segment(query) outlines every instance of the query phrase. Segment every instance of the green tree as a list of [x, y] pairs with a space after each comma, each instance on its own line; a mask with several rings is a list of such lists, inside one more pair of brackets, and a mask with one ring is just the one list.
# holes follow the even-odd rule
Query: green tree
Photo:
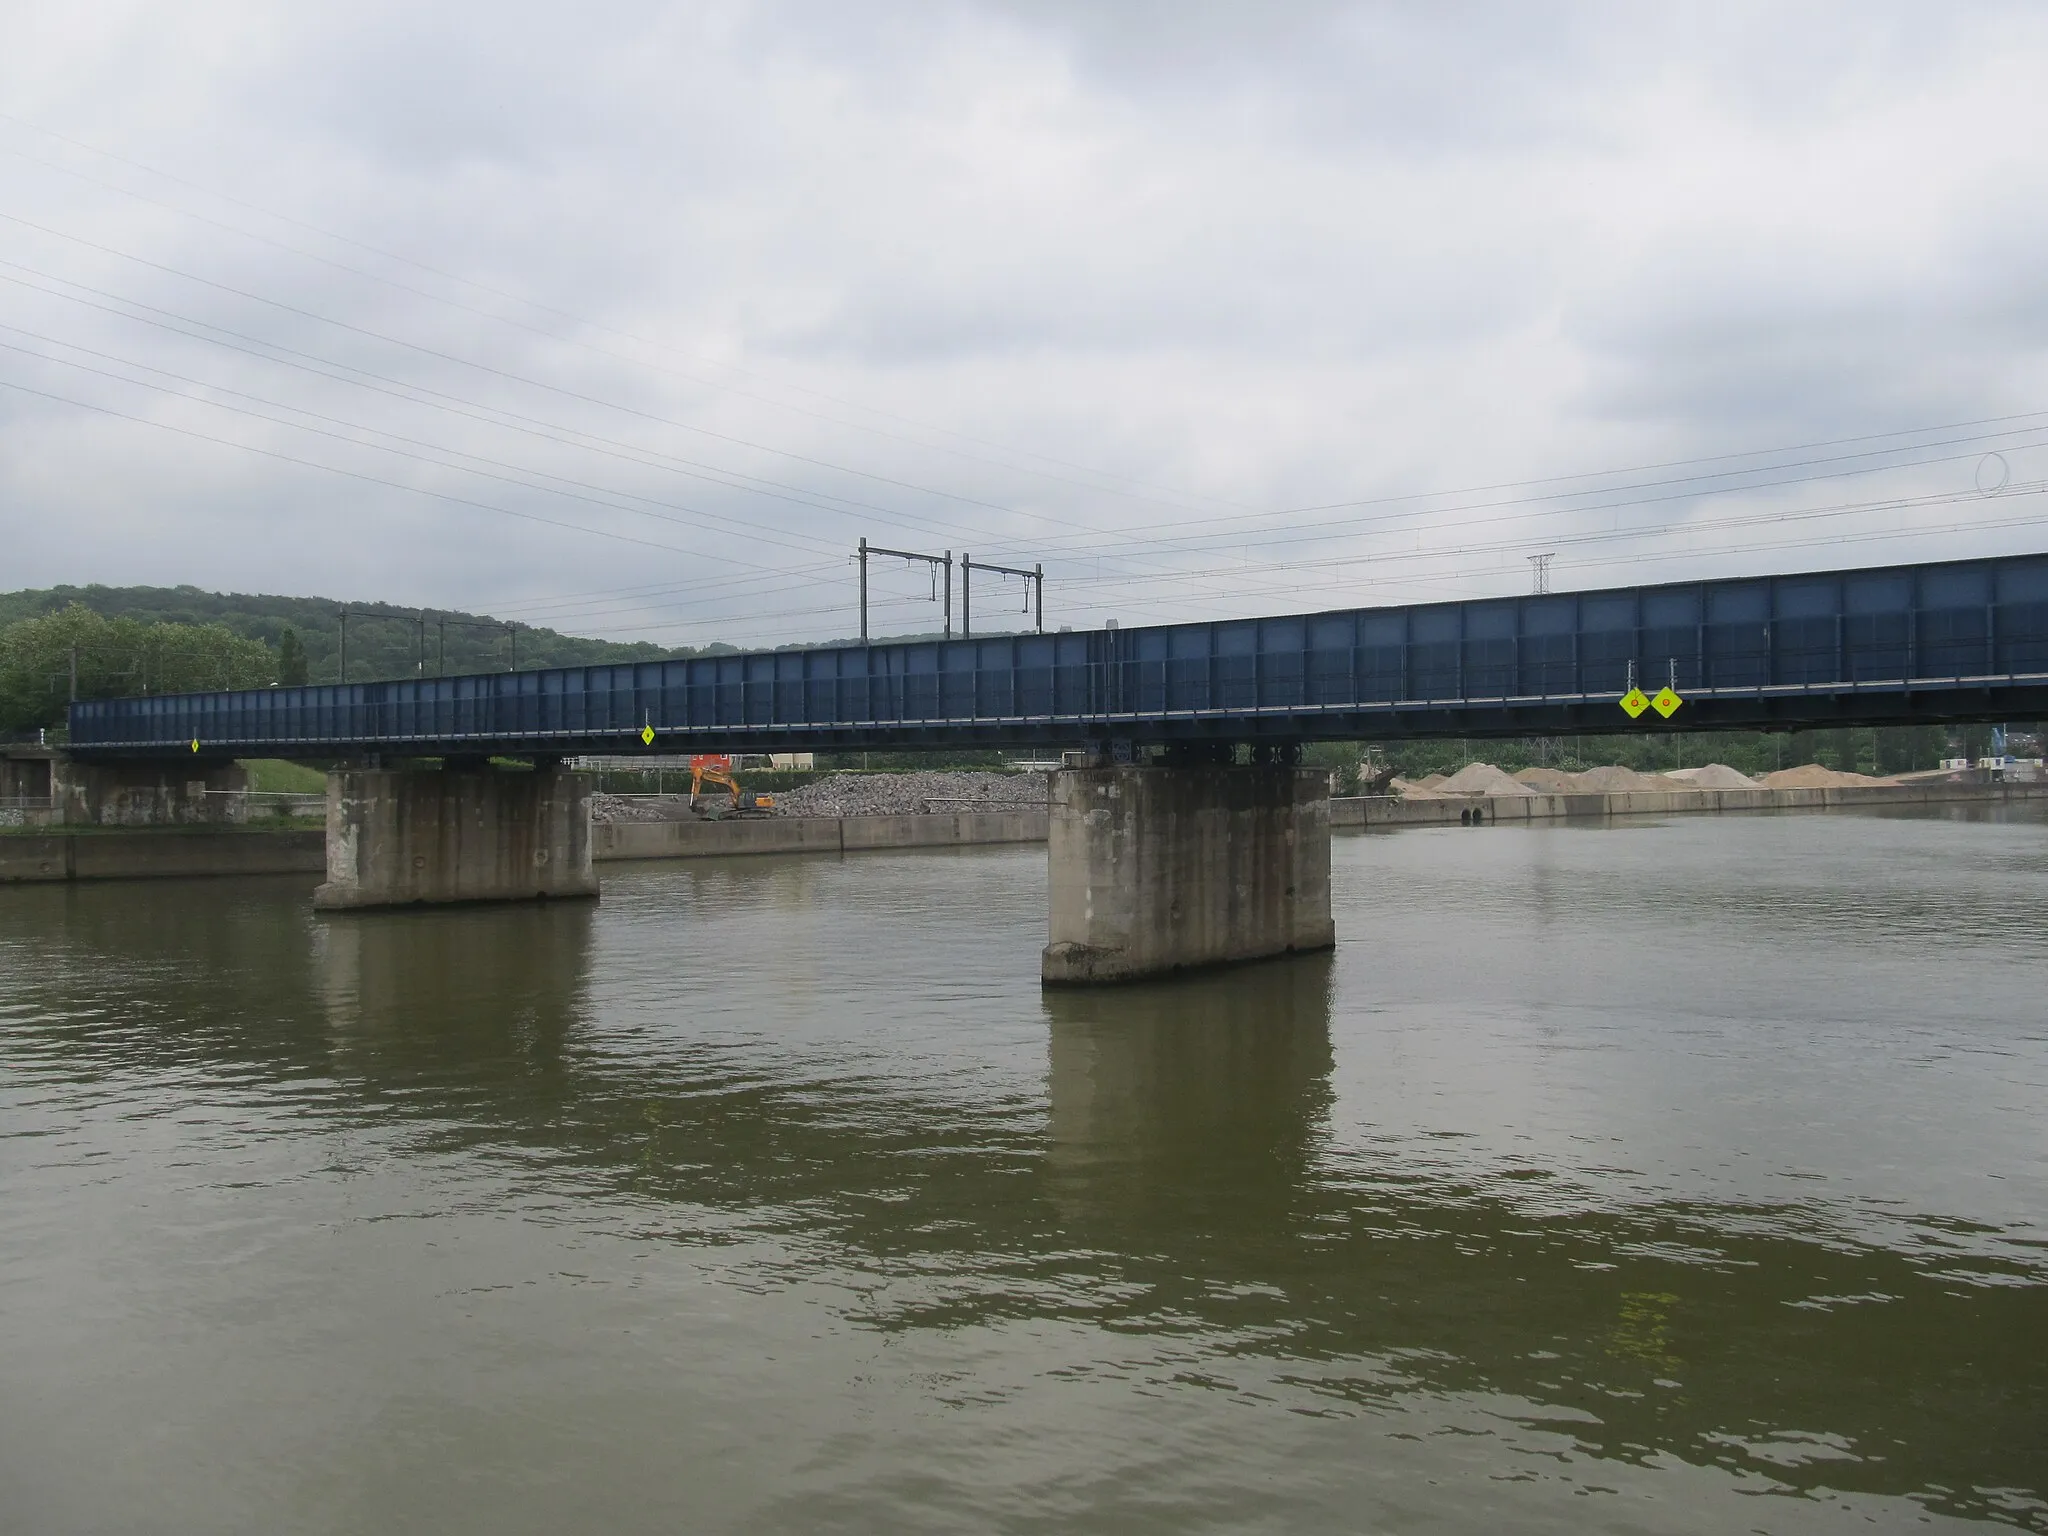
[[277, 682], [282, 686], [303, 686], [308, 682], [309, 668], [308, 658], [295, 630], [287, 624], [280, 633], [277, 655]]
[[1939, 725], [1922, 725], [1881, 729], [1878, 733], [1877, 771], [1883, 775], [1937, 768], [1947, 749], [1947, 731]]
[[21, 620], [0, 629], [0, 729], [31, 729], [62, 724], [71, 697], [85, 700], [143, 694], [270, 686], [277, 675], [277, 657], [268, 645], [239, 637], [221, 625], [148, 624], [132, 619], [108, 619], [75, 602], [57, 613]]
[[[337, 599], [205, 592], [198, 588], [63, 586], [0, 593], [0, 626], [22, 618], [51, 616], [75, 601], [109, 619], [197, 626], [219, 625], [244, 638], [277, 647], [289, 625], [307, 655], [309, 679], [329, 683], [338, 677], [341, 602]], [[520, 627], [515, 645], [504, 623], [487, 615], [437, 610], [425, 614], [426, 669], [457, 674], [505, 670], [515, 659], [521, 669], [663, 659], [697, 652], [643, 642], [623, 643], [565, 635], [543, 628]], [[354, 682], [418, 676], [421, 645], [421, 615], [417, 609], [350, 599], [347, 626], [348, 671]], [[714, 644], [707, 652], [730, 652], [734, 647]]]

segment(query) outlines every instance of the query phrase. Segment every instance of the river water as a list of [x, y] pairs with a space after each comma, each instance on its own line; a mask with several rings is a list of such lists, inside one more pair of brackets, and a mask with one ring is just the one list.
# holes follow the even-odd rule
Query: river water
[[315, 917], [299, 879], [0, 888], [0, 1528], [10, 1532], [1271, 1531], [1828, 1531], [2048, 1526], [2048, 834], [2042, 817], [1824, 814], [1339, 835], [1336, 953], [1128, 990], [1041, 994], [1045, 852], [1032, 848], [607, 867], [602, 904]]

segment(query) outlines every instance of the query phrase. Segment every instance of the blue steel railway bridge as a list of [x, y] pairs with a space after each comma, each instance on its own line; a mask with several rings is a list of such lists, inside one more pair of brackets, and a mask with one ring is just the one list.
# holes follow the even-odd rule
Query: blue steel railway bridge
[[[1087, 747], [1091, 765], [1055, 774], [1051, 831], [1053, 940], [1046, 953], [1047, 980], [1104, 980], [1329, 943], [1327, 802], [1317, 776], [1294, 768], [1303, 741], [1466, 738], [1995, 721], [2048, 718], [2048, 554], [1048, 634], [905, 641], [493, 674], [120, 699], [72, 705], [68, 755], [112, 774], [174, 775], [248, 756], [330, 763], [329, 880], [315, 900], [332, 907], [595, 893], [583, 781], [558, 767], [568, 755], [930, 747]], [[1624, 695], [1670, 688], [1683, 701], [1668, 719], [1622, 712]], [[532, 760], [532, 774], [492, 768], [505, 757]]]

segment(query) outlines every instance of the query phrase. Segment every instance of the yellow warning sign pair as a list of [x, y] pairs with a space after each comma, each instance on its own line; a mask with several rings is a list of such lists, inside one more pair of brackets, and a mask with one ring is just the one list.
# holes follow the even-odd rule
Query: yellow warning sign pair
[[1631, 688], [1619, 701], [1622, 709], [1633, 719], [1639, 718], [1646, 710], [1654, 708], [1662, 717], [1668, 720], [1680, 706], [1683, 700], [1673, 689], [1667, 686], [1659, 690], [1654, 697], [1647, 696], [1638, 688]]

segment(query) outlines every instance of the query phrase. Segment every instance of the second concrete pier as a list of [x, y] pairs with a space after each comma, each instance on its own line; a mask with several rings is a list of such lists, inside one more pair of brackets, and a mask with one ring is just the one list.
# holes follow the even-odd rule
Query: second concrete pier
[[1332, 947], [1328, 780], [1324, 772], [1283, 767], [1131, 767], [1067, 769], [1053, 775], [1049, 839], [1049, 942], [1042, 956], [1042, 978], [1052, 985], [1125, 981], [1196, 967]]
[[327, 881], [314, 892], [315, 907], [330, 909], [437, 903], [597, 896], [598, 886], [591, 859], [591, 825], [588, 781], [581, 775], [550, 767], [525, 772], [481, 767], [420, 771], [348, 768], [329, 773], [326, 829]]

